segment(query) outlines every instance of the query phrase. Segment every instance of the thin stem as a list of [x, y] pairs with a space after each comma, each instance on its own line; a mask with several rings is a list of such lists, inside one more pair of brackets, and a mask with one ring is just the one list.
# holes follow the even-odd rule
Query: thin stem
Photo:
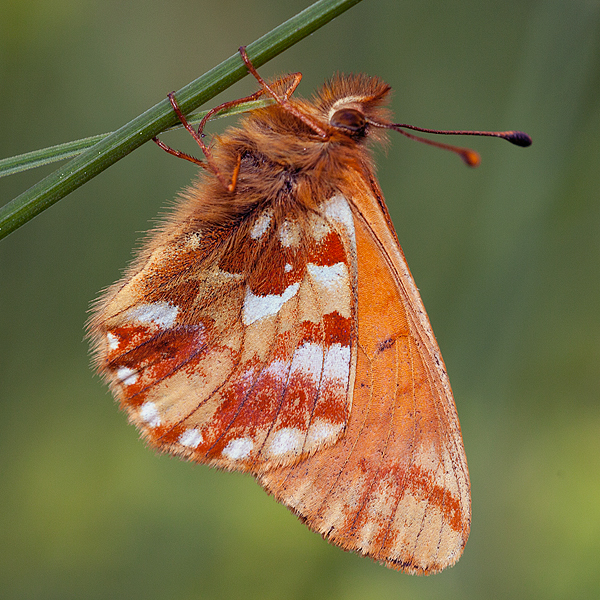
[[[167, 98], [154, 106], [58, 169], [1, 208], [0, 213], [0, 239], [4, 237], [129, 153], [177, 122], [177, 118]], [[253, 65], [259, 67], [354, 5], [361, 0], [320, 0], [246, 47]], [[176, 92], [179, 104], [184, 114], [189, 113], [246, 75], [247, 69], [238, 52], [205, 74]]]
[[[96, 135], [10, 157], [0, 160], [0, 177], [11, 175], [78, 156], [84, 151], [110, 135], [112, 132]], [[210, 116], [210, 120], [218, 119], [241, 114], [267, 106], [273, 103], [272, 99], [267, 98], [250, 102], [238, 103], [229, 109], [225, 109], [217, 113], [213, 111], [199, 111], [187, 116], [187, 121], [192, 125], [198, 125], [209, 113], [214, 112]], [[164, 131], [182, 129], [183, 125], [178, 124], [168, 128]]]

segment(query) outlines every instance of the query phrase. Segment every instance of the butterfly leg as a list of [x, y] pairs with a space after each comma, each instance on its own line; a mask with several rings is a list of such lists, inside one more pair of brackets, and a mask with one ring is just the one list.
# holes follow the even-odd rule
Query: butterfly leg
[[[172, 148], [163, 142], [157, 137], [151, 139], [163, 150], [172, 155], [189, 161], [204, 168], [207, 168], [207, 164], [200, 160], [188, 154]], [[194, 129], [189, 124], [180, 109], [174, 97], [174, 91], [168, 94], [169, 100], [174, 110], [182, 123], [195, 139], [197, 135]]]
[[168, 94], [169, 100], [174, 111], [185, 128], [200, 146], [206, 158], [206, 163], [188, 154], [172, 148], [160, 140], [156, 136], [152, 139], [158, 146], [173, 156], [187, 160], [205, 169], [212, 171], [223, 186], [230, 192], [234, 192], [240, 165], [240, 158], [233, 173], [232, 180], [228, 183], [216, 165], [209, 148], [204, 142], [202, 138], [202, 129], [208, 117], [212, 115], [218, 109], [222, 109], [222, 106], [218, 107], [209, 112], [200, 124], [198, 132], [189, 124], [185, 116], [179, 106], [173, 92]]
[[[249, 96], [226, 102], [210, 110], [201, 121], [197, 131], [189, 124], [178, 104], [173, 92], [167, 95], [174, 111], [185, 128], [199, 145], [207, 161], [205, 162], [188, 154], [174, 149], [154, 136], [153, 141], [161, 148], [173, 156], [184, 159], [213, 172], [225, 189], [232, 193], [235, 189], [241, 161], [240, 155], [230, 181], [228, 182], [217, 166], [210, 149], [203, 141], [203, 130], [208, 120], [215, 114], [223, 110], [235, 107], [241, 104], [255, 100], [266, 94], [266, 90], [262, 89]], [[296, 78], [299, 74], [292, 75], [283, 77], [280, 81], [284, 82], [288, 79], [293, 78], [293, 82], [285, 92], [285, 97], [288, 98], [301, 80]]]
[[276, 103], [302, 121], [316, 133], [320, 138], [327, 139], [328, 134], [319, 123], [300, 112], [289, 100], [292, 94], [299, 84], [302, 77], [302, 73], [294, 73], [283, 77], [277, 81], [278, 85], [291, 80], [282, 94], [276, 92], [273, 87], [266, 83], [255, 69], [247, 55], [244, 47], [240, 47], [239, 52], [250, 73], [254, 76], [261, 85], [261, 89], [249, 96], [235, 100], [226, 102], [212, 109], [204, 116], [199, 125], [197, 132], [188, 122], [176, 100], [173, 92], [167, 95], [174, 111], [185, 128], [195, 140], [200, 147], [205, 157], [205, 162], [188, 154], [174, 149], [155, 137], [153, 141], [160, 147], [171, 155], [187, 160], [212, 172], [227, 191], [234, 193], [241, 164], [241, 156], [239, 156], [230, 180], [225, 177], [216, 164], [209, 146], [203, 140], [203, 132], [207, 122], [216, 113], [257, 99], [265, 95], [271, 96]]
[[327, 139], [329, 136], [328, 132], [315, 120], [305, 115], [289, 102], [289, 98], [300, 82], [302, 77], [302, 73], [296, 73], [290, 76], [294, 77], [294, 81], [288, 90], [281, 96], [270, 87], [257, 71], [251, 62], [243, 45], [239, 49], [240, 54], [250, 73], [257, 79], [263, 90], [267, 93], [274, 99], [276, 103], [299, 119], [315, 132], [320, 138]]

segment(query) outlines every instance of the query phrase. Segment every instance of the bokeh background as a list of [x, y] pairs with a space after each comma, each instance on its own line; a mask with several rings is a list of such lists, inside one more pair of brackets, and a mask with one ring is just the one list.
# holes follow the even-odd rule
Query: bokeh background
[[[13, 599], [130, 598], [345, 599], [461, 598], [598, 599], [600, 595], [600, 3], [596, 0], [508, 0], [504, 2], [366, 0], [261, 69], [268, 76], [298, 70], [305, 74], [299, 92], [306, 95], [337, 70], [379, 75], [394, 87], [393, 109], [399, 120], [438, 128], [523, 129], [535, 138], [527, 151], [497, 140], [465, 140], [482, 154], [482, 167], [470, 171], [455, 156], [395, 136], [388, 151], [378, 155], [380, 181], [411, 268], [421, 291], [449, 371], [462, 425], [472, 480], [473, 530], [460, 563], [441, 574], [424, 578], [407, 576], [328, 545], [265, 494], [248, 476], [212, 471], [148, 451], [91, 369], [83, 329], [90, 300], [119, 276], [140, 236], [194, 175], [194, 167], [147, 144], [0, 243], [0, 597]], [[152, 0], [0, 0], [0, 157], [113, 130], [308, 5], [308, 0]], [[2, 204], [43, 176], [50, 168], [0, 180]], [[211, 103], [239, 97], [256, 89], [248, 77]], [[167, 135], [167, 143], [194, 150], [184, 132]]]

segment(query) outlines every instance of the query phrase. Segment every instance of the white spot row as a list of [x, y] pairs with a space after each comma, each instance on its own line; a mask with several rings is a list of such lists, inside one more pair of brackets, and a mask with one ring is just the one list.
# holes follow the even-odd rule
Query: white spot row
[[244, 437], [242, 438], [237, 438], [230, 441], [225, 448], [222, 453], [224, 455], [232, 460], [238, 460], [248, 457], [253, 448], [253, 441], [248, 437]]
[[281, 382], [285, 382], [295, 374], [299, 374], [304, 377], [310, 379], [317, 386], [322, 386], [333, 383], [337, 385], [346, 385], [349, 378], [351, 355], [351, 346], [343, 346], [339, 343], [332, 344], [324, 351], [322, 346], [314, 342], [304, 342], [294, 353], [291, 368], [287, 361], [273, 360], [264, 371]]
[[[288, 427], [280, 429], [273, 434], [265, 449], [265, 453], [268, 458], [275, 459], [287, 455], [297, 455], [304, 451], [312, 449], [329, 441], [336, 441], [343, 427], [342, 423], [330, 423], [320, 419], [314, 422], [307, 432], [295, 427]], [[241, 437], [229, 441], [222, 454], [231, 460], [241, 460], [249, 457], [254, 448], [253, 440], [249, 437]]]
[[[307, 269], [310, 276], [332, 299], [336, 305], [336, 298], [340, 298], [340, 309], [344, 309], [349, 302], [349, 288], [350, 284], [348, 270], [345, 263], [341, 262], [330, 266], [319, 266], [309, 263]], [[244, 301], [242, 317], [245, 325], [249, 325], [261, 319], [277, 314], [284, 304], [298, 293], [300, 284], [297, 282], [287, 287], [281, 295], [271, 294], [262, 296], [254, 294], [248, 286]]]
[[202, 442], [203, 438], [199, 430], [194, 428], [190, 428], [185, 431], [180, 435], [178, 440], [181, 445], [188, 447], [193, 449], [198, 447]]
[[117, 378], [121, 381], [122, 384], [128, 386], [133, 384], [137, 381], [139, 374], [134, 370], [127, 367], [119, 367], [116, 373]]
[[161, 423], [159, 415], [158, 410], [154, 402], [148, 401], [141, 405], [139, 413], [140, 418], [147, 423], [148, 426], [152, 428], [158, 427]]
[[309, 223], [309, 231], [315, 241], [320, 242], [331, 232], [331, 228], [325, 219], [318, 215], [312, 213]]
[[258, 216], [253, 226], [250, 231], [251, 238], [256, 239], [260, 239], [266, 232], [269, 228], [272, 218], [273, 213], [270, 209], [266, 209]]
[[106, 336], [107, 338], [108, 349], [111, 351], [115, 350], [118, 348], [120, 341], [118, 337], [109, 331]]
[[289, 300], [297, 294], [300, 284], [296, 282], [285, 289], [281, 295], [270, 295], [260, 296], [253, 294], [249, 287], [247, 288], [243, 308], [242, 317], [245, 325], [249, 325], [254, 322], [267, 317], [277, 314], [283, 305]]
[[351, 355], [351, 350], [350, 346], [342, 346], [339, 342], [329, 347], [325, 355], [323, 370], [323, 380], [335, 379], [346, 384], [349, 378]]
[[[342, 195], [336, 195], [323, 203], [321, 210], [326, 220], [313, 216], [310, 221], [310, 233], [316, 241], [322, 240], [331, 230], [328, 224], [327, 219], [337, 222], [343, 226], [350, 237], [354, 240], [354, 223], [352, 213], [347, 200]], [[281, 242], [284, 247], [293, 247], [298, 246], [301, 236], [301, 231], [299, 223], [295, 221], [285, 220], [280, 226], [277, 233]], [[269, 229], [273, 218], [273, 211], [269, 208], [263, 211], [256, 219], [250, 231], [250, 237], [256, 240], [260, 239]]]
[[344, 227], [354, 246], [356, 245], [355, 238], [355, 233], [353, 216], [347, 200], [342, 195], [336, 195], [325, 202], [322, 206], [323, 214], [328, 218], [340, 224]]
[[267, 452], [270, 457], [276, 457], [291, 453], [299, 453], [302, 449], [306, 437], [304, 433], [297, 428], [282, 428], [273, 435], [268, 447]]
[[179, 308], [165, 301], [161, 301], [150, 304], [141, 304], [132, 308], [126, 313], [128, 317], [141, 323], [153, 323], [162, 328], [167, 328], [172, 327], [176, 320]]
[[275, 378], [279, 382], [283, 382], [287, 381], [289, 374], [290, 368], [290, 364], [288, 361], [276, 360], [271, 361], [268, 366], [264, 369], [263, 373], [266, 375], [269, 375]]
[[333, 441], [338, 437], [343, 426], [342, 422], [335, 424], [319, 419], [312, 423], [308, 432], [306, 444], [307, 449], [311, 449], [316, 446], [318, 446], [328, 441]]
[[307, 342], [297, 348], [294, 354], [292, 364], [292, 372], [300, 373], [305, 377], [311, 379], [318, 386], [321, 377], [321, 373], [323, 369], [323, 349], [321, 345], [313, 342]]
[[327, 292], [333, 294], [344, 294], [348, 288], [349, 284], [349, 276], [347, 267], [345, 263], [340, 262], [330, 266], [318, 266], [311, 263], [307, 264], [307, 270], [313, 280], [321, 286], [326, 288]]

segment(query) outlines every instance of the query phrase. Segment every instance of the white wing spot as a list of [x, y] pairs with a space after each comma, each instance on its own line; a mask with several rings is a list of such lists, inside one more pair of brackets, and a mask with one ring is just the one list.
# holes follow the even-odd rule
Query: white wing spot
[[222, 452], [222, 454], [232, 460], [237, 460], [245, 458], [250, 454], [253, 448], [253, 442], [248, 436], [243, 438], [237, 438], [230, 441]]
[[284, 247], [298, 247], [300, 240], [300, 232], [298, 224], [295, 222], [285, 220], [280, 227], [278, 232], [281, 243]]
[[180, 444], [186, 447], [192, 448], [196, 448], [202, 443], [203, 439], [201, 432], [194, 428], [190, 428], [185, 431], [180, 435], [178, 440]]
[[141, 419], [147, 423], [149, 427], [154, 428], [159, 426], [161, 422], [158, 411], [156, 405], [152, 402], [148, 401], [141, 405], [139, 414]]
[[323, 371], [323, 379], [337, 379], [347, 383], [349, 377], [351, 356], [351, 350], [349, 346], [342, 346], [339, 342], [330, 346], [327, 350], [325, 355]]
[[262, 373], [267, 374], [272, 376], [282, 383], [286, 381], [288, 377], [289, 373], [289, 363], [285, 361], [277, 360], [273, 360]]
[[313, 447], [321, 445], [325, 441], [337, 439], [343, 426], [343, 423], [334, 424], [321, 419], [316, 419], [311, 425], [308, 432], [306, 444], [306, 449], [312, 449]]
[[126, 367], [120, 367], [117, 371], [116, 375], [119, 380], [125, 385], [131, 385], [137, 381], [139, 375], [136, 371]]
[[241, 373], [239, 377], [239, 381], [244, 387], [247, 385], [252, 384], [257, 376], [257, 368], [253, 366], [248, 367], [250, 368], [245, 369], [243, 373]]
[[111, 351], [115, 350], [118, 348], [120, 341], [118, 337], [109, 331], [106, 336], [107, 337], [108, 349]]
[[304, 376], [311, 379], [318, 385], [323, 367], [323, 350], [321, 346], [312, 342], [306, 342], [295, 351], [292, 366], [292, 371], [299, 372]]
[[165, 328], [172, 327], [175, 322], [179, 308], [165, 301], [149, 304], [143, 304], [132, 308], [126, 313], [129, 317], [142, 323], [154, 323], [160, 327]]
[[322, 207], [323, 213], [328, 218], [341, 224], [346, 230], [351, 239], [355, 241], [355, 234], [354, 223], [352, 213], [347, 200], [342, 195], [336, 195], [325, 202]]
[[312, 263], [307, 264], [307, 270], [314, 281], [326, 288], [329, 293], [345, 293], [349, 283], [349, 276], [347, 267], [345, 263], [340, 262], [330, 266], [319, 266]]
[[260, 214], [257, 218], [253, 226], [250, 231], [251, 238], [255, 239], [259, 239], [265, 234], [269, 227], [272, 219], [272, 211], [268, 209]]
[[283, 428], [274, 434], [268, 448], [268, 454], [273, 457], [280, 456], [284, 454], [301, 452], [305, 436], [298, 428]]
[[258, 296], [252, 293], [248, 286], [244, 301], [242, 317], [245, 325], [249, 325], [254, 322], [269, 316], [277, 314], [285, 302], [295, 296], [299, 289], [299, 283], [297, 282], [287, 287], [281, 295], [274, 295]]
[[286, 273], [290, 272], [293, 268], [291, 264], [290, 263], [286, 263], [285, 267], [284, 265], [284, 270]]

